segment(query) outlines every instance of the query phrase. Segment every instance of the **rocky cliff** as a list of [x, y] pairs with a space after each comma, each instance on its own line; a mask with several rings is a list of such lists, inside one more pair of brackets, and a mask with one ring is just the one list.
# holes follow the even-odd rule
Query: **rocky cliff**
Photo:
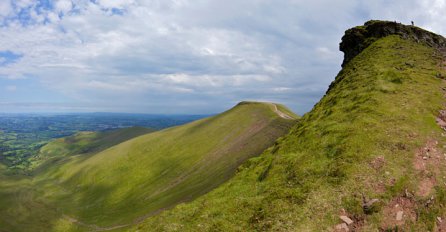
[[391, 35], [398, 35], [404, 39], [408, 39], [425, 44], [431, 47], [439, 48], [446, 47], [446, 39], [441, 36], [425, 30], [419, 27], [406, 25], [400, 23], [389, 21], [382, 21], [372, 20], [367, 22], [362, 26], [358, 26], [347, 30], [342, 38], [342, 42], [340, 44], [340, 49], [344, 54], [344, 60], [341, 67], [343, 67], [352, 59], [375, 41], [381, 38]]

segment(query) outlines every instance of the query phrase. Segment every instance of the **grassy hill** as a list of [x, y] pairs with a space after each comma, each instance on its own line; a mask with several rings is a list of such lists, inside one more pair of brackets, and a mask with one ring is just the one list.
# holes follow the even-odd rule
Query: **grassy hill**
[[[5, 201], [0, 203], [5, 212], [1, 212], [10, 220], [0, 220], [0, 227], [15, 231], [31, 230], [36, 231], [63, 231], [119, 229], [140, 221], [163, 210], [182, 202], [189, 201], [215, 188], [234, 175], [238, 166], [248, 159], [258, 155], [274, 144], [275, 140], [289, 131], [290, 127], [296, 123], [297, 116], [283, 106], [269, 103], [243, 102], [221, 114], [187, 124], [139, 136], [104, 150], [102, 145], [114, 143], [116, 137], [111, 134], [100, 136], [88, 133], [82, 133], [50, 143], [42, 149], [41, 156], [62, 158], [53, 159], [34, 171], [33, 177], [23, 177], [22, 184], [15, 184], [4, 191]], [[29, 194], [20, 199], [11, 197], [24, 192]], [[29, 212], [13, 210], [25, 206]]]
[[[17, 175], [12, 172], [4, 165], [0, 163], [0, 232], [23, 231], [48, 231], [50, 224], [60, 218], [60, 212], [56, 206], [52, 206], [48, 204], [42, 194], [37, 191], [41, 186], [35, 186], [32, 176]], [[103, 132], [81, 132], [72, 136], [55, 140], [42, 147], [38, 156], [32, 160], [33, 166], [37, 168], [35, 172], [43, 170], [56, 163], [63, 163], [65, 157], [80, 154], [87, 156], [132, 138], [152, 132], [154, 130], [138, 127], [131, 127], [122, 129]]]
[[[140, 127], [131, 127], [101, 132], [79, 132], [71, 136], [53, 140], [41, 148], [38, 155], [31, 159], [31, 168], [35, 168], [40, 166], [41, 169], [62, 158], [67, 156], [81, 154], [88, 154], [97, 153], [106, 149], [135, 137], [156, 131], [152, 129]], [[41, 164], [47, 162], [49, 163], [46, 166]]]
[[446, 98], [446, 39], [417, 27], [382, 21], [370, 21], [364, 25], [347, 30], [340, 47], [345, 54], [343, 67], [325, 95], [310, 112], [299, 119], [283, 106], [270, 103], [242, 102], [232, 109], [219, 115], [184, 125], [143, 135], [112, 146], [100, 146], [113, 139], [101, 141], [89, 134], [79, 134], [71, 138], [57, 141], [42, 150], [42, 157], [52, 157], [40, 168], [35, 169], [34, 176], [9, 176], [0, 169], [0, 231], [237, 231], [343, 231], [343, 227], [355, 231], [442, 231], [446, 229]]
[[[131, 231], [342, 231], [343, 226], [356, 231], [433, 231], [446, 226], [446, 192], [445, 188], [446, 164], [446, 134], [438, 124], [445, 125], [445, 113], [438, 112], [445, 107], [446, 73], [445, 52], [441, 48], [444, 38], [414, 27], [389, 22], [371, 21], [362, 26], [347, 31], [341, 46], [346, 53], [346, 59], [340, 72], [321, 101], [294, 126], [288, 135], [280, 139], [260, 156], [249, 160], [239, 168], [239, 172], [231, 180], [209, 193], [190, 203], [181, 204], [172, 209], [147, 219], [141, 224], [134, 226]], [[346, 216], [352, 220], [352, 224], [342, 224], [341, 216]]]

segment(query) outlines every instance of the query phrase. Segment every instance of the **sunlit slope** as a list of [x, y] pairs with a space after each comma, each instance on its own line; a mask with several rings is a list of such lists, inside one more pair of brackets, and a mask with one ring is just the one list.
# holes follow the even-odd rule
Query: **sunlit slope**
[[[219, 115], [187, 124], [144, 135], [128, 141], [91, 156], [72, 156], [62, 164], [56, 164], [37, 174], [35, 182], [48, 203], [55, 206], [72, 221], [76, 220], [90, 228], [94, 226], [104, 227], [117, 226], [133, 223], [159, 211], [181, 202], [191, 200], [215, 188], [233, 175], [239, 165], [249, 158], [258, 155], [265, 149], [273, 144], [277, 138], [287, 133], [296, 120], [286, 119], [278, 115], [277, 108], [282, 109], [271, 103], [263, 103], [243, 102], [230, 110]], [[297, 117], [287, 110], [286, 116]]]
[[[395, 35], [369, 39], [370, 46], [346, 63], [321, 101], [294, 126], [289, 134], [281, 139], [259, 157], [248, 160], [234, 177], [223, 185], [190, 203], [178, 205], [173, 209], [146, 219], [142, 224], [134, 226], [131, 231], [326, 231], [335, 231], [335, 225], [342, 223], [339, 216], [345, 215], [353, 220], [349, 230], [371, 231], [403, 229], [409, 231], [432, 231], [439, 226], [439, 218], [445, 222], [446, 191], [443, 184], [446, 173], [446, 162], [444, 157], [446, 140], [442, 130], [436, 123], [436, 118], [446, 102], [444, 96], [445, 81], [440, 78], [446, 76], [444, 56], [435, 48]], [[372, 199], [378, 199], [369, 207], [363, 206]], [[396, 220], [398, 211], [403, 211], [402, 220]]]
[[[66, 156], [81, 154], [89, 154], [96, 153], [128, 140], [154, 131], [153, 129], [138, 127], [131, 127], [102, 132], [79, 132], [74, 135], [54, 140], [50, 142], [41, 148], [39, 154], [31, 159], [32, 167], [37, 167], [48, 160], [55, 162]], [[46, 164], [51, 166], [51, 161]], [[39, 168], [45, 168], [45, 166]]]

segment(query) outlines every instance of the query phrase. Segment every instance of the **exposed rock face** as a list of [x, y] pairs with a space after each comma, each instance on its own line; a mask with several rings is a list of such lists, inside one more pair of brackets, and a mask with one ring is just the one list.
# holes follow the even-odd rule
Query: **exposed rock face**
[[444, 37], [414, 26], [405, 25], [400, 23], [388, 21], [380, 21], [372, 20], [367, 22], [362, 26], [355, 27], [348, 30], [345, 33], [340, 44], [340, 49], [344, 54], [344, 60], [342, 66], [343, 67], [352, 59], [375, 41], [380, 38], [392, 35], [398, 35], [405, 39], [411, 39], [420, 43], [424, 43], [429, 46], [437, 48], [441, 48], [446, 47], [446, 40]]

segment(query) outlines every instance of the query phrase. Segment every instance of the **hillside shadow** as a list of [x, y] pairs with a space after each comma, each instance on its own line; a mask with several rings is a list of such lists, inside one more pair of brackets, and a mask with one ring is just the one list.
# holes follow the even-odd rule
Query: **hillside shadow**
[[[51, 227], [53, 223], [59, 220], [61, 216], [56, 207], [52, 207], [41, 200], [41, 197], [34, 187], [28, 183], [22, 183], [22, 181], [13, 180], [14, 184], [6, 186], [2, 186], [0, 189], [0, 231], [3, 232], [26, 231], [47, 231]], [[4, 179], [2, 183], [9, 181]]]
[[50, 185], [58, 185], [59, 189], [50, 196], [50, 204], [59, 210], [60, 217], [53, 219], [53, 230], [55, 229], [54, 221], [63, 218], [78, 227], [88, 231], [109, 230], [115, 228], [121, 228], [129, 225], [141, 215], [136, 212], [132, 213], [137, 205], [134, 197], [129, 194], [125, 194], [118, 203], [115, 199], [115, 188], [102, 183], [87, 184], [79, 184], [80, 180], [85, 177], [85, 173], [88, 173], [88, 168], [84, 168], [63, 182], [59, 182], [58, 179], [45, 180], [36, 184], [41, 186]]

